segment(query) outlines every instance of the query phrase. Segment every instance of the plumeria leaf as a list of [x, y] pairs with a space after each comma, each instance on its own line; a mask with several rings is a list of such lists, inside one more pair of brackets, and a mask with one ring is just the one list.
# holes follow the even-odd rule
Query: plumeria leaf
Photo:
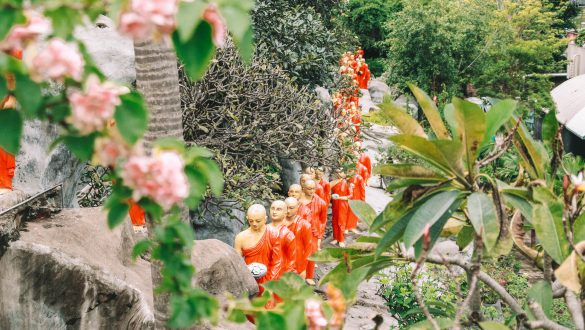
[[198, 81], [205, 73], [211, 60], [215, 54], [216, 49], [212, 40], [212, 30], [210, 24], [202, 19], [199, 23], [190, 39], [185, 42], [182, 42], [177, 31], [173, 33], [172, 38], [177, 55], [184, 65], [184, 67], [189, 76], [192, 81]]
[[202, 1], [180, 1], [177, 16], [177, 31], [179, 35], [181, 42], [187, 42], [192, 36], [195, 31], [195, 28], [202, 19], [203, 12], [208, 4]]
[[8, 7], [4, 6], [0, 12], [0, 40], [4, 39], [10, 30], [13, 25], [23, 23], [25, 22], [25, 18], [22, 12], [19, 8]]
[[138, 241], [134, 246], [132, 252], [132, 258], [135, 259], [139, 256], [147, 251], [152, 247], [153, 243], [153, 242], [147, 239], [145, 239]]
[[84, 136], [71, 136], [73, 135], [65, 136], [63, 139], [64, 144], [72, 151], [74, 155], [82, 161], [86, 161], [90, 159], [93, 154], [94, 148], [94, 143], [96, 138], [96, 134], [92, 134]]
[[13, 109], [8, 109], [4, 110], [0, 110], [0, 122], [2, 126], [2, 129], [0, 129], [0, 147], [12, 154], [15, 155], [18, 153], [20, 146], [20, 139], [22, 134], [23, 120], [19, 112]]
[[140, 93], [136, 92], [120, 95], [121, 103], [116, 109], [114, 116], [118, 130], [126, 142], [131, 145], [135, 144], [144, 134], [148, 125], [148, 114], [145, 103]]
[[14, 93], [21, 108], [25, 117], [28, 118], [33, 118], [38, 115], [38, 111], [42, 103], [42, 97], [41, 88], [27, 76], [19, 74], [16, 74], [15, 77], [16, 83], [16, 87]]
[[108, 216], [108, 226], [110, 229], [114, 228], [120, 224], [125, 220], [128, 215], [129, 209], [129, 204], [125, 203], [118, 203], [120, 204], [116, 204], [109, 209]]

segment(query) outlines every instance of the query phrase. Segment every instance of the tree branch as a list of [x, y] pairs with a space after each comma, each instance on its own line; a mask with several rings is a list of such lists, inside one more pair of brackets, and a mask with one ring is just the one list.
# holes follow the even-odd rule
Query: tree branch
[[580, 302], [575, 295], [571, 290], [566, 289], [565, 294], [565, 300], [569, 311], [573, 320], [575, 326], [577, 330], [585, 330], [585, 322], [583, 316], [583, 311]]
[[547, 318], [547, 317], [539, 304], [535, 302], [530, 302], [529, 307], [536, 319], [535, 321], [528, 321], [524, 323], [531, 329], [559, 330], [569, 330], [569, 329], [554, 322]]

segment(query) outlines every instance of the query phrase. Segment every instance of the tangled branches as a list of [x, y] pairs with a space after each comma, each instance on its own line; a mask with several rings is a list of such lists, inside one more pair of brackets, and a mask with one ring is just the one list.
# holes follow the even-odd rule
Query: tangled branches
[[268, 197], [266, 191], [270, 187], [275, 188], [280, 183], [278, 157], [301, 161], [305, 163], [335, 166], [339, 148], [332, 135], [335, 124], [330, 115], [329, 109], [325, 109], [314, 93], [305, 87], [297, 87], [282, 69], [273, 66], [257, 56], [248, 67], [243, 65], [234, 46], [230, 44], [218, 51], [215, 59], [202, 80], [193, 84], [185, 75], [181, 73], [181, 93], [183, 113], [184, 140], [197, 143], [214, 151], [226, 177], [226, 192], [229, 197], [231, 191], [241, 196], [241, 189], [250, 189], [249, 193], [257, 198]]

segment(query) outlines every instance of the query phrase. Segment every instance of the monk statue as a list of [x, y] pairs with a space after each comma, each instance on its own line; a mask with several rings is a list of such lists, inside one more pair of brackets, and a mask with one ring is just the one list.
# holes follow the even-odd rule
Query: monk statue
[[[292, 197], [298, 200], [302, 197], [302, 190], [301, 185], [297, 184], [293, 184], [289, 187], [288, 196]], [[308, 221], [310, 221], [311, 217], [310, 209], [308, 208], [299, 208], [298, 211], [298, 215], [304, 219]]]
[[288, 228], [285, 221], [287, 214], [287, 206], [285, 202], [281, 200], [277, 200], [272, 203], [270, 209], [270, 215], [272, 222], [267, 226], [277, 232], [278, 232], [281, 245], [282, 257], [282, 263], [279, 277], [286, 272], [296, 272], [296, 256], [297, 252], [294, 233], [290, 230]]
[[315, 181], [316, 185], [315, 194], [320, 197], [324, 202], [325, 200], [325, 192], [322, 186], [317, 182], [316, 178], [316, 174], [315, 170], [311, 167], [307, 167], [305, 170], [305, 173], [300, 176], [300, 184], [302, 189], [304, 189], [305, 185], [308, 180], [312, 180]]
[[344, 238], [345, 231], [347, 227], [350, 211], [349, 200], [352, 196], [349, 185], [344, 172], [338, 169], [335, 174], [335, 179], [331, 181], [332, 199], [332, 218], [333, 236], [334, 240], [330, 243], [334, 245], [339, 244], [340, 247], [345, 247]]
[[282, 262], [282, 255], [280, 241], [277, 232], [266, 225], [267, 216], [265, 206], [258, 204], [253, 204], [247, 211], [246, 218], [250, 227], [238, 234], [235, 238], [235, 249], [244, 259], [246, 264], [258, 263], [266, 266], [267, 270], [265, 275], [255, 279], [259, 285], [259, 296], [263, 293], [264, 289], [260, 284], [277, 279], [280, 273]]
[[328, 205], [330, 204], [331, 200], [331, 189], [330, 184], [325, 178], [324, 168], [320, 167], [315, 170], [315, 178], [317, 182], [323, 189], [324, 195], [322, 198], [326, 203]]
[[[351, 173], [352, 176], [350, 180], [351, 196], [350, 200], [358, 200], [365, 201], [365, 184], [363, 178], [356, 170], [352, 170]], [[346, 229], [346, 233], [350, 230], [355, 233], [358, 233], [357, 226], [359, 219], [355, 213], [350, 209]], [[360, 166], [360, 164], [357, 165]]]
[[[306, 180], [303, 189], [303, 194], [300, 200], [300, 209], [306, 209], [310, 210], [311, 216], [309, 220], [312, 229], [318, 232], [318, 238], [317, 242], [313, 242], [313, 246], [317, 245], [315, 251], [320, 249], [320, 244], [325, 232], [325, 227], [327, 219], [327, 206], [321, 198], [315, 194], [316, 186], [316, 182], [313, 180]], [[309, 260], [307, 267], [307, 282], [311, 284], [313, 282], [315, 263]]]
[[295, 197], [287, 197], [285, 201], [287, 209], [285, 223], [289, 230], [295, 235], [296, 255], [296, 271], [301, 277], [306, 278], [306, 270], [309, 257], [314, 249], [313, 242], [318, 239], [318, 232], [314, 232], [311, 230], [311, 226], [309, 222], [298, 214], [299, 202]]
[[372, 173], [372, 163], [371, 158], [361, 147], [361, 142], [356, 142], [357, 155], [359, 159], [358, 163], [362, 164], [367, 170], [367, 173], [364, 179], [367, 186], [368, 179], [371, 177]]

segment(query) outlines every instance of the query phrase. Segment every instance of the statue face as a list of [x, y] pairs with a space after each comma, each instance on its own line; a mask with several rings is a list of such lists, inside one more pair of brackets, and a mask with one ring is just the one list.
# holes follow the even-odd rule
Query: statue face
[[286, 215], [287, 213], [287, 218], [292, 218], [296, 215], [298, 211], [299, 205], [297, 201], [293, 202], [286, 202], [287, 208]]
[[258, 213], [251, 213], [247, 215], [247, 219], [251, 229], [254, 231], [260, 231], [265, 227], [266, 223], [266, 214]]
[[305, 187], [307, 181], [314, 179], [311, 176], [311, 175], [305, 173], [300, 176], [300, 183], [301, 187]]
[[284, 219], [287, 214], [287, 207], [285, 203], [283, 202], [278, 201], [273, 203], [272, 204], [270, 210], [270, 215], [272, 220], [275, 221], [279, 221]]
[[316, 185], [314, 181], [310, 180], [312, 181], [307, 181], [306, 185], [303, 187], [303, 191], [305, 195], [309, 198], [312, 198], [314, 194], [316, 189]]
[[289, 197], [293, 197], [297, 199], [299, 199], [301, 196], [302, 191], [300, 186], [296, 185], [294, 185], [289, 188], [288, 195]]

